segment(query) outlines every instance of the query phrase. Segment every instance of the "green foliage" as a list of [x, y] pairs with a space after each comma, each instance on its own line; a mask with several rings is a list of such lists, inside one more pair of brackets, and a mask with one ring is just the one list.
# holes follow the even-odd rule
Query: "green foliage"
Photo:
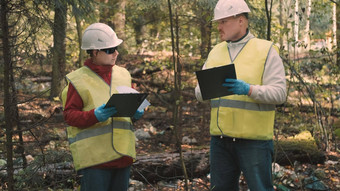
[[162, 41], [164, 32], [168, 29], [166, 26], [168, 22], [167, 17], [166, 1], [146, 0], [148, 1], [139, 0], [135, 0], [129, 2], [126, 7], [126, 15], [127, 25], [129, 37], [128, 42], [130, 48], [134, 47], [137, 49], [133, 51], [140, 51], [140, 49], [154, 50], [158, 50], [159, 46], [151, 46], [157, 44], [162, 44], [156, 41]]
[[72, 15], [81, 17], [82, 19], [87, 20], [95, 20], [95, 14], [90, 14], [88, 13], [93, 13], [96, 11], [95, 8], [97, 5], [97, 3], [95, 1], [91, 0], [67, 0], [68, 4], [72, 7]]
[[[328, 1], [312, 1], [312, 10], [310, 18], [310, 24], [312, 32], [312, 35], [311, 33], [313, 39], [324, 39], [327, 32], [331, 31], [332, 23], [332, 5], [333, 4]], [[325, 13], [329, 13], [330, 14], [325, 14]]]
[[[164, 50], [171, 51], [170, 28], [169, 13], [168, 6], [166, 1], [159, 1], [149, 0], [147, 1], [135, 0], [127, 5], [126, 16], [129, 36], [128, 43], [132, 49], [137, 48], [132, 52], [156, 51], [160, 51]], [[174, 18], [176, 13], [179, 15], [179, 25], [180, 29], [179, 33], [180, 45], [180, 54], [187, 56], [194, 56], [199, 53], [200, 35], [199, 27], [197, 25], [199, 17], [195, 14], [194, 10], [198, 8], [208, 10], [212, 15], [212, 11], [217, 1], [198, 0], [194, 1], [173, 1]], [[210, 22], [211, 18], [207, 21]]]
[[265, 7], [263, 2], [261, 1], [249, 1], [249, 8], [251, 9], [251, 13], [249, 15], [249, 26], [251, 31], [255, 36], [259, 38], [266, 39], [267, 30], [267, 19]]
[[340, 127], [338, 130], [337, 128], [334, 132], [338, 139], [340, 139]]

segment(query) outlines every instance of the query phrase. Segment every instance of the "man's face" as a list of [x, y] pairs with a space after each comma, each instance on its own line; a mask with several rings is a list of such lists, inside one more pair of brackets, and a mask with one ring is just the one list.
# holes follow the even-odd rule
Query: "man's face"
[[218, 23], [218, 29], [220, 36], [221, 41], [236, 41], [240, 39], [244, 34], [242, 34], [242, 30], [240, 19], [241, 19], [240, 16], [232, 16], [230, 17], [224, 18], [217, 21]]

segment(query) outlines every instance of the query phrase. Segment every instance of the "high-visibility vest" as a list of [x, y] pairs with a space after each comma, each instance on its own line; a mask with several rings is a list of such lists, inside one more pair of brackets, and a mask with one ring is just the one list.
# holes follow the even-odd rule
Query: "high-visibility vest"
[[[135, 137], [130, 117], [113, 117], [104, 122], [99, 122], [88, 128], [82, 129], [71, 126], [67, 128], [68, 138], [75, 168], [77, 170], [105, 163], [119, 158], [123, 156], [129, 156], [134, 159], [136, 158], [135, 145]], [[101, 105], [107, 101], [113, 93], [117, 93], [116, 86], [126, 86], [131, 87], [131, 76], [127, 70], [118, 66], [113, 66], [112, 70], [111, 87], [97, 74], [87, 67], [85, 66], [73, 72], [69, 73], [66, 77], [67, 81], [73, 85], [82, 99], [84, 107], [82, 111], [88, 111]], [[67, 97], [68, 85], [62, 92], [63, 107], [65, 107]]]
[[[236, 138], [259, 140], [268, 140], [272, 139], [275, 114], [275, 105], [258, 103], [247, 95], [231, 95], [213, 99], [211, 101], [211, 110], [210, 133], [213, 136], [226, 136]], [[255, 38], [249, 40], [236, 57], [234, 61], [231, 60], [228, 49], [227, 42], [222, 42], [215, 46], [209, 54], [206, 64], [207, 68], [211, 68], [234, 63], [236, 72], [237, 78], [242, 80], [249, 84], [261, 85], [264, 68], [269, 51], [272, 46], [272, 42]]]

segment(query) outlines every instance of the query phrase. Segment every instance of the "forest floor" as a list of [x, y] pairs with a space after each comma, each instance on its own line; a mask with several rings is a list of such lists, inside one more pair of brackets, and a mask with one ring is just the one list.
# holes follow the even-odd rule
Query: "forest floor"
[[[170, 58], [164, 58], [157, 54], [158, 61], [152, 57], [126, 56], [120, 60], [120, 65], [126, 67], [132, 74], [137, 91], [149, 93], [148, 99], [152, 105], [146, 111], [142, 119], [134, 123], [135, 129], [148, 132], [149, 137], [137, 140], [137, 156], [146, 156], [161, 153], [178, 153], [174, 131], [172, 115], [172, 104], [171, 87], [173, 83], [173, 73], [169, 68]], [[51, 101], [44, 97], [37, 97], [30, 99], [38, 94], [31, 93], [26, 90], [19, 90], [19, 101], [29, 100], [31, 101], [19, 104], [20, 115], [22, 124], [33, 128], [23, 134], [26, 144], [25, 151], [29, 164], [40, 161], [41, 155], [48, 155], [43, 159], [49, 163], [57, 163], [71, 161], [65, 132], [67, 124], [63, 120], [61, 103], [57, 100]], [[299, 161], [292, 161], [291, 165], [277, 165], [279, 169], [274, 176], [274, 180], [277, 190], [340, 190], [340, 182], [339, 178], [340, 168], [340, 161], [339, 146], [335, 140], [330, 147], [333, 152], [324, 152], [326, 158], [325, 163], [319, 164], [300, 163]], [[196, 101], [194, 94], [194, 88], [196, 84], [194, 71], [199, 69], [201, 65], [197, 59], [192, 61], [183, 61], [183, 98], [181, 102], [181, 110], [182, 116], [179, 122], [180, 132], [180, 138], [185, 137], [193, 142], [182, 142], [181, 147], [183, 151], [192, 152], [199, 150], [209, 152], [210, 137], [209, 132], [210, 107], [209, 103]], [[160, 190], [164, 191], [177, 190], [185, 190], [183, 177], [177, 177], [167, 178], [163, 180], [155, 182], [141, 181], [132, 181], [130, 190]], [[61, 189], [62, 185], [66, 188], [71, 189], [79, 183], [71, 166], [72, 176], [65, 176], [62, 183], [51, 181], [52, 175], [45, 175], [45, 181], [46, 185], [40, 185], [41, 188], [55, 190]], [[197, 176], [192, 172], [188, 172], [189, 178], [189, 190], [195, 190], [200, 191], [209, 190], [209, 174]], [[40, 181], [44, 178], [36, 180], [29, 175], [21, 179], [17, 179], [20, 188], [24, 191], [29, 182]], [[247, 190], [246, 182], [241, 175], [240, 182], [240, 190]], [[299, 124], [290, 124], [289, 114], [282, 124], [289, 126], [299, 126]], [[291, 136], [292, 131], [285, 131], [282, 137]], [[0, 182], [4, 182], [1, 173], [1, 162], [0, 165]], [[315, 189], [310, 189], [307, 184], [316, 186]], [[0, 153], [0, 159], [4, 160], [5, 156]], [[1, 129], [0, 134], [4, 136], [4, 129]], [[0, 191], [5, 185], [0, 183]], [[5, 148], [0, 145], [0, 150]], [[4, 113], [2, 107], [0, 112]], [[191, 62], [196, 64], [187, 64]], [[141, 72], [137, 70], [142, 68]], [[5, 138], [1, 136], [0, 140]]]

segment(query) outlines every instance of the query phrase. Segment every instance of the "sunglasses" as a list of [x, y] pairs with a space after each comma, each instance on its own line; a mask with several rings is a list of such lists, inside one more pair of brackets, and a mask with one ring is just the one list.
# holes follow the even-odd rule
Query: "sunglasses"
[[101, 51], [102, 51], [106, 53], [107, 54], [113, 54], [117, 49], [117, 47], [112, 47], [114, 48], [100, 49], [98, 50]]

